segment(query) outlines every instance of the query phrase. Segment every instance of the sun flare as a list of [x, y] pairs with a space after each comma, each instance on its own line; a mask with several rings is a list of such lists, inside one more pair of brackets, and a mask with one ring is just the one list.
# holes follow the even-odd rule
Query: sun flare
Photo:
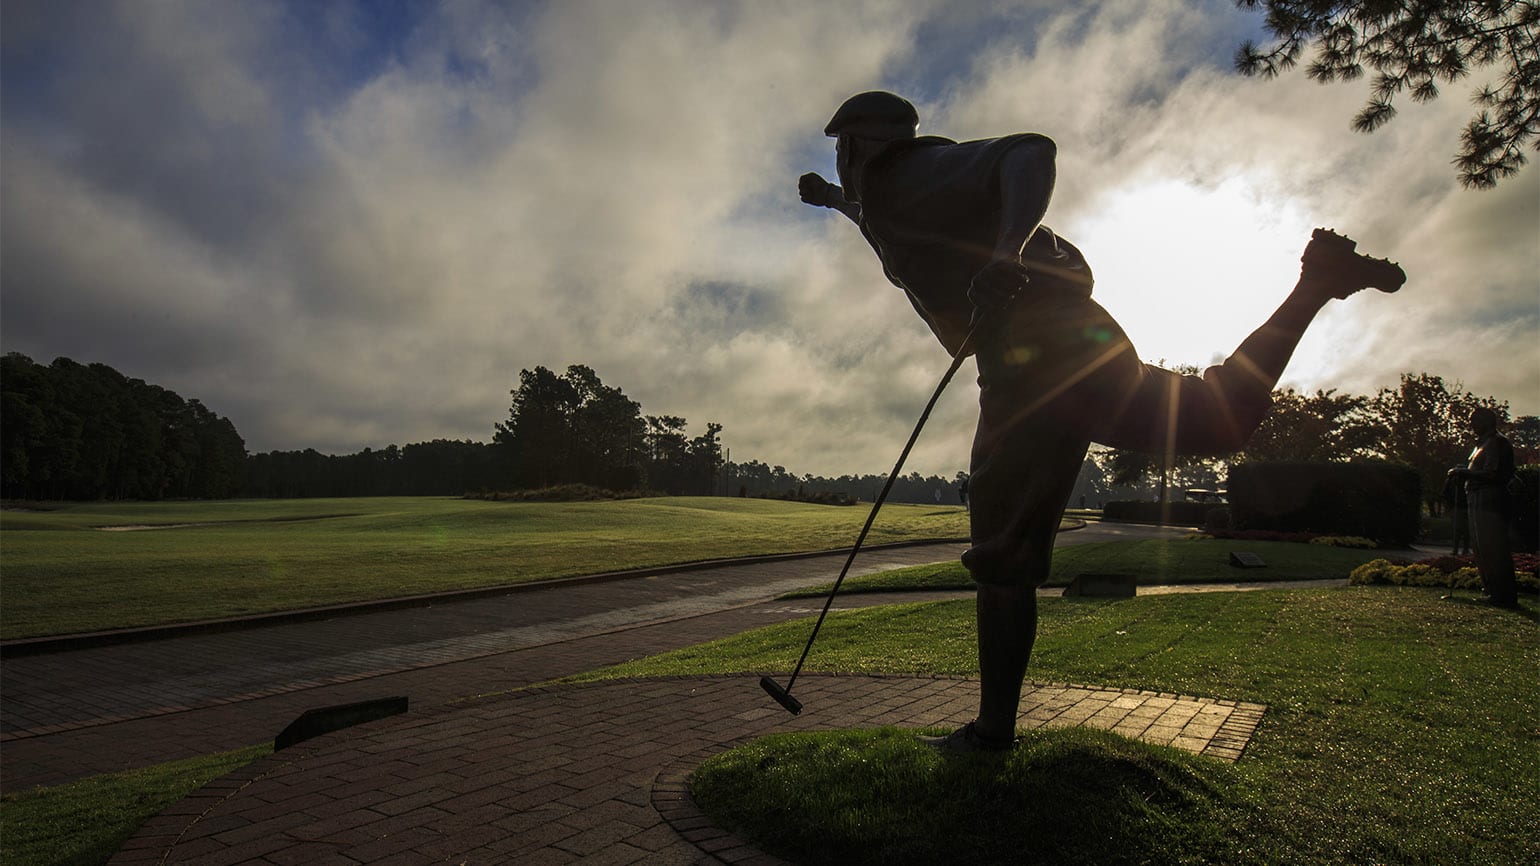
[[1207, 187], [1180, 180], [1152, 180], [1112, 189], [1084, 210], [1087, 215], [1066, 228], [1066, 233], [1086, 254], [1096, 278], [1095, 297], [1121, 322], [1142, 358], [1168, 364], [1208, 365], [1227, 355], [1271, 313], [1292, 287], [1298, 275], [1300, 253], [1309, 238], [1312, 223], [1289, 198], [1267, 194], [1261, 185], [1237, 177]]

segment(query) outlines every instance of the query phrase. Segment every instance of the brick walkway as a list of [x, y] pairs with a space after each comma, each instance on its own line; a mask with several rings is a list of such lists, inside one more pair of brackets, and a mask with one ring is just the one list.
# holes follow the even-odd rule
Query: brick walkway
[[[799, 679], [796, 692], [808, 709], [793, 718], [764, 696], [753, 676], [630, 680], [543, 688], [466, 701], [353, 728], [279, 752], [202, 789], [148, 822], [111, 863], [229, 863], [424, 863], [764, 863], [777, 862], [701, 818], [689, 800], [683, 777], [702, 757], [769, 732], [892, 725], [907, 728], [957, 724], [970, 718], [977, 702], [976, 682], [955, 678], [810, 676]], [[1228, 760], [1237, 759], [1265, 710], [1260, 705], [1052, 684], [1030, 687], [1023, 700], [1022, 727], [1090, 725]]]

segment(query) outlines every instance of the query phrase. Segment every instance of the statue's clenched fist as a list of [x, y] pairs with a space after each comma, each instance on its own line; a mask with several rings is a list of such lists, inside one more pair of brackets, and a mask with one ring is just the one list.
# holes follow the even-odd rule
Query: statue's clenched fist
[[800, 198], [805, 203], [816, 206], [826, 207], [830, 205], [830, 190], [835, 187], [815, 172], [810, 172], [801, 176], [798, 182]]

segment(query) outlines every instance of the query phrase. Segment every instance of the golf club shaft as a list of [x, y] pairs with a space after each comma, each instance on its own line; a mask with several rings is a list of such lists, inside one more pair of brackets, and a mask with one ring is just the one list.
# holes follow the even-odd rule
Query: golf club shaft
[[828, 597], [804, 649], [784, 691], [788, 696], [802, 668], [827, 614], [876, 517], [885, 501], [909, 454], [923, 429], [934, 406], [968, 354], [979, 324], [975, 321], [968, 334], [930, 398], [884, 486], [877, 497], [865, 523]]

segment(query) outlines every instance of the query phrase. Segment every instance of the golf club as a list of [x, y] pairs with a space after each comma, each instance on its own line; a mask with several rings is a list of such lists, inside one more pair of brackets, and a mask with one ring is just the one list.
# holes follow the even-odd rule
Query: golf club
[[771, 676], [763, 676], [760, 681], [761, 687], [784, 708], [794, 715], [800, 715], [803, 704], [791, 695], [791, 691], [831, 606], [874, 521], [920, 434], [934, 406], [966, 357], [980, 322], [976, 319], [972, 324], [962, 346], [957, 352], [929, 400], [884, 486], [878, 496], [831, 591], [810, 635], [806, 645], [784, 689]]

